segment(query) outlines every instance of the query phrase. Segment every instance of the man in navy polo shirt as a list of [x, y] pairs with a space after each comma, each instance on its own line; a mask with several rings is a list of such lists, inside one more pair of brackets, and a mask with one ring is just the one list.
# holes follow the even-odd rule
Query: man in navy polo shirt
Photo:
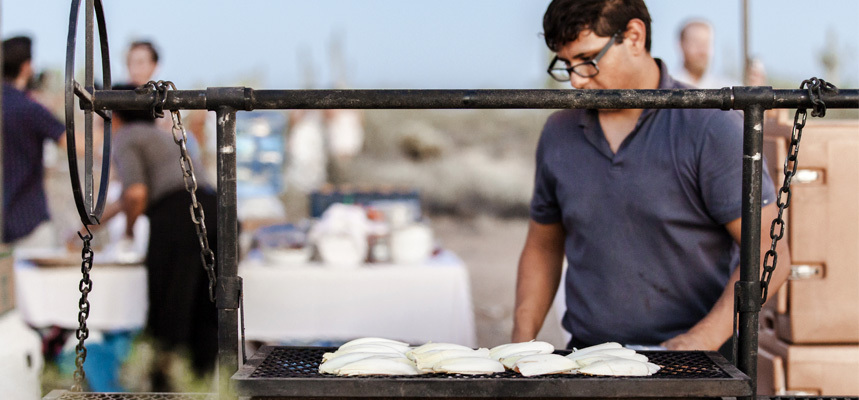
[[[738, 278], [738, 245], [741, 231], [742, 115], [736, 111], [677, 109], [626, 109], [618, 110], [562, 110], [550, 116], [537, 147], [535, 187], [531, 204], [531, 222], [519, 265], [513, 335], [514, 342], [534, 339], [540, 330], [561, 280], [564, 254], [569, 264], [564, 284], [567, 308], [561, 324], [572, 334], [571, 349], [613, 340], [625, 344], [660, 345], [673, 350], [717, 350], [732, 336], [733, 284]], [[662, 61], [650, 55], [650, 17], [643, 0], [553, 0], [544, 17], [545, 42], [557, 55], [548, 71], [556, 80], [569, 81], [575, 89], [653, 89], [688, 88], [672, 79]], [[767, 232], [776, 212], [774, 186], [765, 171], [763, 190], [762, 231]], [[771, 281], [776, 289], [786, 280], [789, 264], [786, 245], [780, 241], [780, 265]], [[769, 247], [768, 237], [761, 242], [762, 255]]]
[[43, 158], [43, 147], [45, 140], [53, 140], [65, 147], [64, 126], [44, 107], [30, 98], [25, 91], [34, 74], [31, 62], [31, 39], [21, 36], [3, 41], [3, 103], [2, 107], [3, 127], [3, 242], [10, 243], [17, 247], [26, 246], [44, 247], [56, 244], [57, 238], [48, 223], [50, 219], [44, 187]]

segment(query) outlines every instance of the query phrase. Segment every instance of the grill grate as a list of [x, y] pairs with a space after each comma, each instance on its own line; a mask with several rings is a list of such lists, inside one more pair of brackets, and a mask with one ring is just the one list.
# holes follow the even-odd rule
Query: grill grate
[[[367, 376], [345, 377], [317, 373], [323, 353], [336, 350], [330, 347], [280, 347], [264, 346], [231, 378], [239, 396], [333, 398], [378, 397], [419, 398], [442, 397], [467, 398], [539, 398], [562, 397], [597, 398], [637, 398], [654, 397], [669, 398], [749, 396], [752, 392], [749, 378], [715, 352], [642, 352], [653, 362], [663, 367], [657, 374], [645, 377], [592, 376], [580, 374], [564, 374], [526, 377], [511, 371], [490, 375], [428, 374], [402, 376]], [[569, 351], [557, 351], [556, 354], [569, 354]]]
[[213, 394], [199, 393], [111, 393], [75, 392], [61, 391], [53, 391], [44, 398], [44, 400], [213, 400], [217, 399], [217, 395]]
[[[304, 347], [275, 347], [249, 377], [254, 378], [309, 378], [332, 379], [351, 379], [328, 374], [318, 374], [318, 369], [323, 353], [336, 350], [336, 348]], [[731, 378], [726, 372], [720, 368], [703, 352], [658, 352], [640, 352], [648, 357], [650, 361], [663, 367], [660, 371], [650, 377], [656, 379]], [[491, 375], [431, 374], [396, 376], [397, 379], [408, 379], [423, 380], [429, 378], [452, 379], [502, 379], [509, 378], [550, 380], [555, 379], [577, 379], [594, 378], [617, 379], [643, 378], [641, 377], [599, 377], [577, 374], [557, 374], [526, 378], [515, 372], [508, 371]], [[364, 376], [365, 379], [391, 379], [391, 376]], [[570, 351], [555, 351], [556, 354], [567, 355]]]

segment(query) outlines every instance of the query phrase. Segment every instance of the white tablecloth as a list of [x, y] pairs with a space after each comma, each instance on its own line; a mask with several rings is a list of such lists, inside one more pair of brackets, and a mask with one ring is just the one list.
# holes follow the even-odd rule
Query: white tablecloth
[[402, 340], [415, 344], [430, 342], [449, 342], [476, 347], [475, 326], [468, 273], [460, 259], [451, 253], [443, 252], [424, 264], [414, 266], [376, 265], [347, 269], [309, 263], [297, 266], [281, 267], [270, 265], [259, 259], [253, 259], [240, 263], [239, 274], [243, 278], [246, 336], [249, 340], [273, 341], [330, 340], [344, 340], [359, 337], [376, 336]]
[[[78, 326], [78, 306], [81, 295], [79, 291], [79, 283], [82, 277], [79, 265], [67, 266], [38, 267], [28, 261], [15, 261], [16, 308], [25, 322], [36, 327], [45, 327], [53, 325], [75, 330]], [[91, 269], [92, 290], [88, 297], [90, 304], [90, 313], [86, 325], [91, 329], [107, 331], [141, 329], [145, 323], [148, 304], [146, 269], [141, 265], [131, 265], [115, 266], [97, 264]]]

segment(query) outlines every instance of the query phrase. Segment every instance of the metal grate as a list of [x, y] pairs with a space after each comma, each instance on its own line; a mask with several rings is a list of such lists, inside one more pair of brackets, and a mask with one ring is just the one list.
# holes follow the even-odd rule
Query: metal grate
[[[526, 377], [511, 371], [490, 375], [428, 374], [405, 376], [367, 376], [343, 377], [318, 373], [318, 367], [324, 352], [336, 350], [330, 347], [279, 347], [263, 346], [231, 379], [239, 396], [337, 398], [376, 397], [408, 397], [417, 398], [444, 397], [467, 398], [540, 398], [563, 397], [598, 398], [635, 398], [654, 397], [669, 398], [749, 396], [752, 392], [749, 378], [715, 352], [641, 352], [663, 368], [657, 373], [646, 377], [621, 377], [566, 374]], [[557, 354], [568, 355], [570, 351], [557, 351]]]
[[217, 394], [197, 393], [102, 393], [57, 391], [53, 391], [44, 398], [44, 400], [213, 400], [217, 399]]
[[[273, 349], [262, 363], [254, 371], [249, 377], [254, 378], [310, 378], [333, 379], [352, 379], [334, 375], [318, 373], [318, 368], [324, 352], [334, 352], [337, 348], [305, 347], [278, 347]], [[726, 378], [731, 377], [724, 370], [720, 368], [703, 352], [640, 352], [648, 357], [650, 361], [662, 367], [660, 371], [650, 377], [655, 379]], [[628, 379], [633, 377], [596, 377], [578, 374], [557, 374], [526, 378], [515, 372], [508, 371], [491, 375], [427, 374], [403, 376], [396, 376], [397, 379], [414, 379], [421, 380], [429, 378], [454, 379], [502, 379], [509, 378], [550, 380], [555, 379], [582, 379], [587, 378]], [[367, 379], [391, 379], [391, 376], [363, 376]], [[567, 355], [571, 351], [555, 351], [556, 354]]]

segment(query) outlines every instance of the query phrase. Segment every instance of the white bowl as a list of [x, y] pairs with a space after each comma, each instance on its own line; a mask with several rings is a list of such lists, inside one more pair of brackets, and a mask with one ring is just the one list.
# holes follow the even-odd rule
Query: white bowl
[[304, 247], [300, 248], [268, 248], [262, 249], [263, 258], [266, 263], [272, 266], [294, 266], [306, 264], [309, 260], [311, 256], [311, 249], [308, 247]]

